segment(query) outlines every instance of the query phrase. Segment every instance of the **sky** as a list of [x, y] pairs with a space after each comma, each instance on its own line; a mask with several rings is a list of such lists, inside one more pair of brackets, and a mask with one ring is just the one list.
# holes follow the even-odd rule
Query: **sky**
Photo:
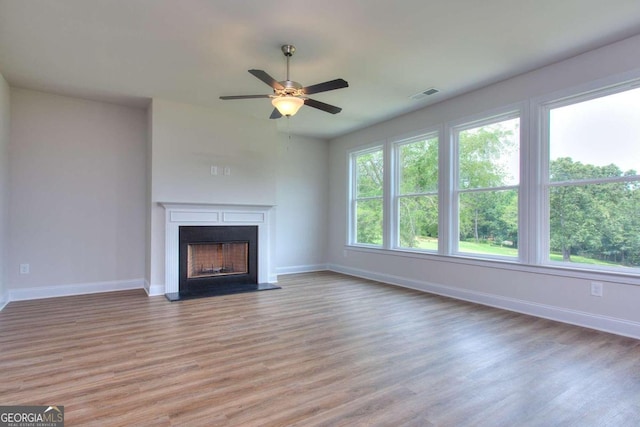
[[551, 110], [550, 117], [550, 156], [552, 160], [561, 157], [571, 157], [574, 161], [601, 166], [615, 164], [623, 171], [633, 169], [640, 174], [640, 88], [639, 88]]

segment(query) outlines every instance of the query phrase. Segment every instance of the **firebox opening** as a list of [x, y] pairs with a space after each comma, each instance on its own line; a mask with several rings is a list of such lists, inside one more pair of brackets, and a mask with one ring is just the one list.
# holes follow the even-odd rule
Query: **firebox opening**
[[184, 295], [217, 292], [240, 285], [258, 284], [258, 226], [179, 226], [179, 294]]
[[224, 276], [248, 273], [248, 260], [249, 242], [227, 242], [223, 243], [207, 243], [189, 244], [187, 247], [187, 279]]

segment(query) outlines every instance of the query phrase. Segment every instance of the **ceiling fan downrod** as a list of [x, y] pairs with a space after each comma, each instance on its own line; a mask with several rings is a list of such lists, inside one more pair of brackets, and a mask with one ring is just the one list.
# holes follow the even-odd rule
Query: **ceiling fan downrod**
[[295, 46], [291, 45], [283, 45], [282, 44], [281, 49], [286, 58], [286, 81], [290, 81], [290, 59], [291, 57], [294, 53], [296, 49]]

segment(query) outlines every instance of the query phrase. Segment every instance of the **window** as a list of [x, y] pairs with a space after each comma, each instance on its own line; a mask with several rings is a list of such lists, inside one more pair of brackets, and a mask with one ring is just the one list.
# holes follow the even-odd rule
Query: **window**
[[455, 252], [500, 257], [518, 257], [518, 225], [520, 118], [511, 116], [505, 116], [480, 124], [464, 125], [454, 128], [453, 134], [457, 149], [457, 175], [454, 182], [455, 200], [457, 207], [457, 248]]
[[441, 255], [463, 257], [469, 262], [503, 261], [556, 268], [607, 271], [638, 276], [640, 271], [640, 79], [637, 74], [634, 81], [613, 83], [609, 80], [531, 100], [518, 104], [446, 126], [430, 125], [432, 130], [386, 141], [350, 153], [349, 244], [376, 250], [397, 251], [398, 255], [426, 259]]
[[550, 263], [579, 264], [600, 268], [640, 267], [640, 261], [640, 137], [640, 88], [614, 93], [608, 91], [570, 99], [551, 104], [547, 107], [545, 119], [548, 123], [548, 166], [545, 197], [548, 208], [547, 256]]
[[397, 176], [396, 185], [397, 239], [396, 244], [398, 248], [420, 250], [438, 251], [438, 227], [439, 221], [438, 198], [438, 138], [436, 133], [415, 139], [396, 143], [395, 148], [395, 153]]
[[383, 150], [381, 146], [370, 150], [352, 153], [351, 160], [352, 177], [354, 181], [352, 190], [351, 223], [351, 243], [376, 246], [383, 246], [383, 203], [384, 181]]

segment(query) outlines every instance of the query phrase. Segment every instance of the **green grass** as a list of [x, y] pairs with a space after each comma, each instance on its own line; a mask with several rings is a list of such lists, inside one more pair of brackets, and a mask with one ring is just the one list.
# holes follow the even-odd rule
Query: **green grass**
[[416, 237], [417, 243], [416, 249], [420, 249], [427, 250], [437, 251], [438, 247], [438, 242], [437, 238], [421, 237]]
[[[518, 251], [516, 248], [494, 245], [487, 243], [478, 243], [470, 241], [461, 241], [459, 244], [459, 252], [488, 255], [517, 258], [518, 256]], [[622, 266], [619, 264], [576, 255], [572, 255], [570, 263], [575, 264], [599, 265], [606, 266]], [[430, 250], [435, 251], [438, 249], [438, 242], [437, 238], [417, 237], [418, 243], [416, 249]], [[562, 254], [558, 253], [550, 253], [550, 261], [563, 262]]]
[[461, 241], [458, 246], [460, 252], [473, 253], [501, 256], [518, 258], [518, 251], [516, 248], [494, 245], [486, 243], [480, 243], [465, 241]]
[[[624, 266], [617, 263], [611, 262], [590, 258], [575, 255], [571, 255], [570, 263], [575, 263], [595, 265], [615, 266], [619, 267]], [[553, 261], [562, 262], [563, 260], [562, 254], [558, 253], [550, 253], [550, 260]]]
[[[516, 249], [508, 247], [503, 247], [492, 245], [485, 243], [479, 243], [464, 241], [459, 243], [459, 251], [469, 253], [485, 254], [512, 257], [517, 257], [518, 254]], [[438, 242], [436, 238], [421, 237], [417, 237], [418, 243], [416, 247], [417, 249], [432, 250], [438, 250]]]

